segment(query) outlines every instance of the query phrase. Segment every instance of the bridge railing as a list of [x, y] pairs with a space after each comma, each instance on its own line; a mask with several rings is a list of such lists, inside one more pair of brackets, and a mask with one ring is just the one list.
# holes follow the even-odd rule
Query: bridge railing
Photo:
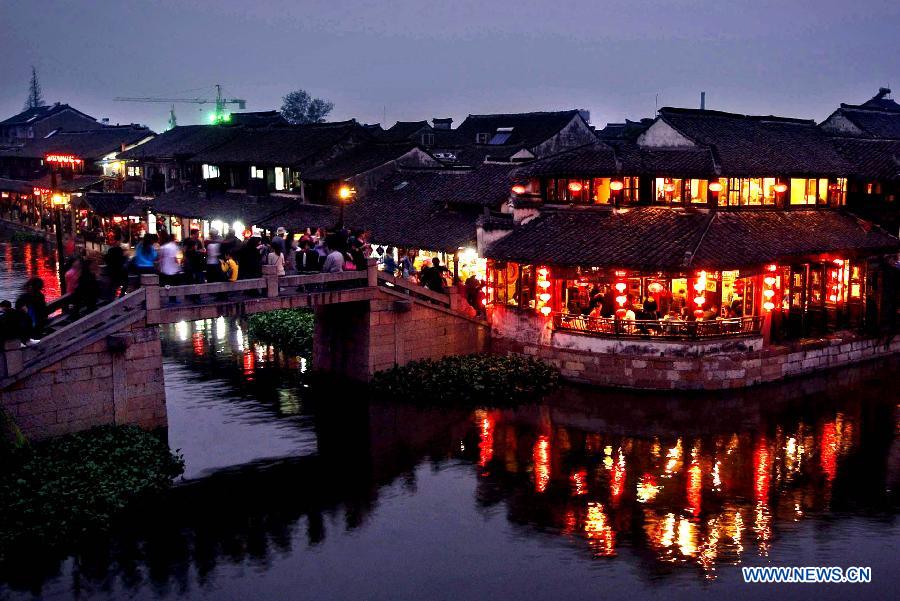
[[24, 360], [27, 362], [47, 352], [65, 347], [85, 335], [99, 327], [105, 326], [120, 317], [145, 309], [146, 294], [144, 290], [138, 290], [124, 296], [65, 326], [43, 337], [37, 345], [23, 349]]
[[379, 285], [427, 302], [447, 307], [451, 307], [451, 295], [435, 292], [427, 288], [397, 277], [393, 275], [382, 272], [378, 272], [377, 277]]

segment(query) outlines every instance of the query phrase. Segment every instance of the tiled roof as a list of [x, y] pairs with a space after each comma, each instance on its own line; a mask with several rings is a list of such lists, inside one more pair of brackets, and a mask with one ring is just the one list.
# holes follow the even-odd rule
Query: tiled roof
[[397, 141], [408, 140], [416, 133], [423, 129], [431, 130], [431, 127], [427, 121], [423, 120], [421, 121], [411, 121], [409, 122], [399, 121], [389, 128], [379, 133], [380, 138], [387, 141]]
[[301, 169], [301, 177], [307, 181], [344, 179], [361, 174], [398, 159], [418, 146], [409, 142], [393, 144], [373, 142], [359, 145], [323, 163], [307, 169]]
[[330, 149], [356, 132], [361, 133], [367, 139], [370, 135], [364, 128], [354, 121], [331, 123], [296, 125], [292, 126], [255, 129], [240, 129], [238, 134], [230, 140], [213, 148], [200, 152], [191, 161], [211, 164], [240, 163], [251, 163], [267, 165], [297, 165], [310, 160], [312, 156]]
[[665, 208], [643, 207], [624, 211], [572, 210], [546, 211], [490, 246], [485, 255], [491, 258], [536, 264], [616, 266], [625, 268], [676, 269], [685, 265], [686, 256], [695, 249], [710, 218], [709, 213], [677, 211]]
[[146, 201], [136, 200], [133, 194], [97, 192], [89, 192], [82, 197], [85, 206], [97, 214], [105, 217], [114, 216], [144, 216], [143, 208], [147, 203]]
[[655, 148], [639, 145], [629, 140], [608, 140], [607, 143], [615, 149], [622, 175], [641, 174], [664, 177], [668, 176], [704, 178], [714, 177], [718, 174], [712, 150], [705, 147], [663, 148]]
[[779, 176], [828, 175], [839, 174], [846, 170], [846, 165], [823, 131], [812, 121], [768, 116], [749, 116], [715, 111], [664, 107], [659, 111], [660, 119], [697, 144], [711, 148], [724, 176]]
[[843, 107], [838, 111], [861, 130], [865, 136], [873, 138], [900, 140], [900, 111], [870, 110]]
[[74, 108], [67, 104], [61, 104], [57, 103], [52, 105], [30, 108], [19, 113], [0, 122], [0, 126], [22, 125], [40, 120], [48, 117], [67, 109], [81, 114], [90, 119], [95, 119]]
[[603, 143], [596, 143], [551, 155], [531, 162], [515, 170], [513, 175], [517, 178], [544, 177], [579, 177], [613, 175], [619, 173], [615, 152], [611, 146]]
[[0, 178], [0, 191], [9, 192], [14, 192], [24, 194], [31, 194], [34, 186], [34, 182], [21, 180], [17, 180], [5, 178]]
[[474, 169], [457, 170], [451, 169], [420, 171], [408, 170], [394, 174], [379, 185], [365, 200], [374, 203], [388, 203], [399, 207], [412, 203], [426, 203], [434, 206], [457, 205], [498, 208], [508, 199], [512, 182], [510, 174], [514, 166], [505, 164], [486, 164]]
[[455, 130], [468, 145], [476, 142], [476, 133], [487, 133], [493, 135], [500, 128], [512, 128], [511, 135], [505, 144], [516, 145], [528, 148], [532, 148], [552, 137], [570, 122], [580, 114], [578, 110], [566, 111], [518, 113], [506, 114], [470, 115]]
[[900, 140], [874, 140], [862, 138], [836, 138], [832, 141], [850, 167], [846, 175], [876, 180], [900, 180]]
[[336, 227], [338, 219], [338, 207], [331, 205], [321, 205], [305, 203], [296, 203], [283, 212], [261, 220], [257, 225], [273, 231], [280, 227], [284, 227], [290, 231], [296, 232], [311, 228], [314, 232], [316, 228], [321, 227], [328, 229]]
[[372, 231], [372, 239], [379, 243], [438, 250], [451, 251], [472, 244], [476, 237], [477, 220], [483, 212], [483, 207], [499, 208], [508, 198], [510, 185], [509, 174], [512, 166], [487, 164], [474, 170], [416, 171], [402, 171], [387, 178], [371, 193], [346, 207], [346, 224]]
[[872, 224], [861, 221], [850, 215], [831, 210], [810, 209], [781, 211], [718, 211], [693, 258], [692, 267], [718, 267], [756, 265], [790, 257], [836, 252], [895, 251], [900, 249], [900, 241]]
[[122, 153], [119, 157], [125, 160], [135, 160], [189, 158], [203, 151], [220, 145], [234, 138], [241, 130], [237, 128], [214, 125], [191, 125], [176, 127], [161, 134], [146, 143]]
[[[112, 180], [113, 178], [100, 175], [84, 174], [76, 175], [71, 179], [66, 179], [61, 176], [57, 178], [57, 183], [55, 189], [64, 192], [75, 192], [84, 191], [108, 180]], [[48, 174], [31, 182], [32, 186], [47, 189], [51, 189], [51, 176]]]
[[296, 204], [297, 199], [277, 196], [254, 197], [239, 193], [212, 193], [208, 195], [195, 189], [165, 193], [149, 201], [154, 212], [181, 217], [225, 221], [239, 220], [248, 225], [260, 223], [264, 219], [286, 211]]
[[656, 148], [642, 147], [631, 141], [623, 139], [608, 139], [603, 142], [573, 149], [533, 161], [516, 170], [515, 177], [578, 177], [626, 175], [650, 175], [706, 178], [716, 176], [716, 168], [711, 150], [704, 147], [674, 148]]
[[287, 125], [288, 123], [277, 110], [271, 110], [269, 111], [243, 112], [235, 112], [229, 114], [230, 120], [230, 124], [235, 126], [256, 127], [261, 127], [275, 125]]
[[734, 268], [767, 263], [783, 258], [832, 252], [868, 251], [873, 252], [894, 251], [900, 247], [900, 241], [870, 224], [862, 223], [852, 216], [829, 210], [689, 212], [657, 207], [641, 207], [625, 211], [572, 210], [547, 211], [491, 245], [485, 255], [491, 258], [536, 264], [577, 265], [669, 270], [693, 268]]
[[105, 155], [121, 150], [122, 145], [129, 146], [155, 134], [149, 128], [133, 125], [126, 126], [107, 126], [91, 130], [75, 132], [68, 132], [62, 131], [45, 138], [37, 139], [20, 148], [1, 151], [0, 156], [12, 156], [28, 158], [42, 158], [46, 155], [54, 153], [70, 154], [88, 161], [92, 161], [100, 159]]

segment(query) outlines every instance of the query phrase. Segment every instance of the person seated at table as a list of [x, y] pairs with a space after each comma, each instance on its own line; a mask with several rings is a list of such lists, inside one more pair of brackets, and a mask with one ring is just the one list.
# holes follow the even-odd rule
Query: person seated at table
[[663, 316], [662, 321], [682, 321], [681, 317], [677, 313], [674, 309], [669, 311]]

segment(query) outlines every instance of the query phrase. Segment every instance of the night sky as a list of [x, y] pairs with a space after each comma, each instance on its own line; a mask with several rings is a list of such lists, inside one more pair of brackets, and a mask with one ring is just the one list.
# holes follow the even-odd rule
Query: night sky
[[[283, 94], [298, 87], [335, 102], [332, 120], [352, 118], [371, 123], [453, 116], [457, 125], [466, 114], [580, 108], [591, 110], [593, 124], [652, 116], [658, 106], [698, 106], [701, 89], [707, 91], [707, 108], [823, 119], [841, 102], [860, 103], [892, 83], [900, 97], [900, 3], [895, 0], [696, 0], [550, 1], [464, 0], [436, 3], [425, 0], [338, 0], [98, 1], [0, 0], [0, 115], [4, 118], [21, 110], [32, 64], [38, 69], [46, 102], [65, 101], [97, 118], [109, 117], [113, 123], [141, 122], [163, 131], [169, 105], [113, 103], [113, 96], [213, 97], [213, 84], [222, 83], [227, 96], [248, 99], [248, 111], [279, 108]], [[202, 122], [209, 107], [176, 105], [180, 124]]]

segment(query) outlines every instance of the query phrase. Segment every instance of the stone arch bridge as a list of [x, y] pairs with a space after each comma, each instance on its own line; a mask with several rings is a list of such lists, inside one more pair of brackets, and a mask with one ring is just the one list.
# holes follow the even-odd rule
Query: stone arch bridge
[[366, 271], [277, 277], [273, 267], [265, 266], [262, 278], [216, 283], [161, 287], [157, 275], [143, 275], [141, 288], [48, 335], [33, 347], [19, 348], [18, 342], [6, 344], [0, 364], [0, 406], [28, 439], [38, 440], [103, 424], [136, 424], [150, 428], [166, 425], [165, 389], [158, 325], [226, 316], [239, 316], [285, 308], [312, 308], [316, 313], [312, 369], [337, 373], [358, 380], [368, 380], [376, 371], [420, 359], [488, 350], [490, 330], [488, 323], [471, 317], [471, 311], [454, 288], [443, 295], [378, 271], [372, 259]]

